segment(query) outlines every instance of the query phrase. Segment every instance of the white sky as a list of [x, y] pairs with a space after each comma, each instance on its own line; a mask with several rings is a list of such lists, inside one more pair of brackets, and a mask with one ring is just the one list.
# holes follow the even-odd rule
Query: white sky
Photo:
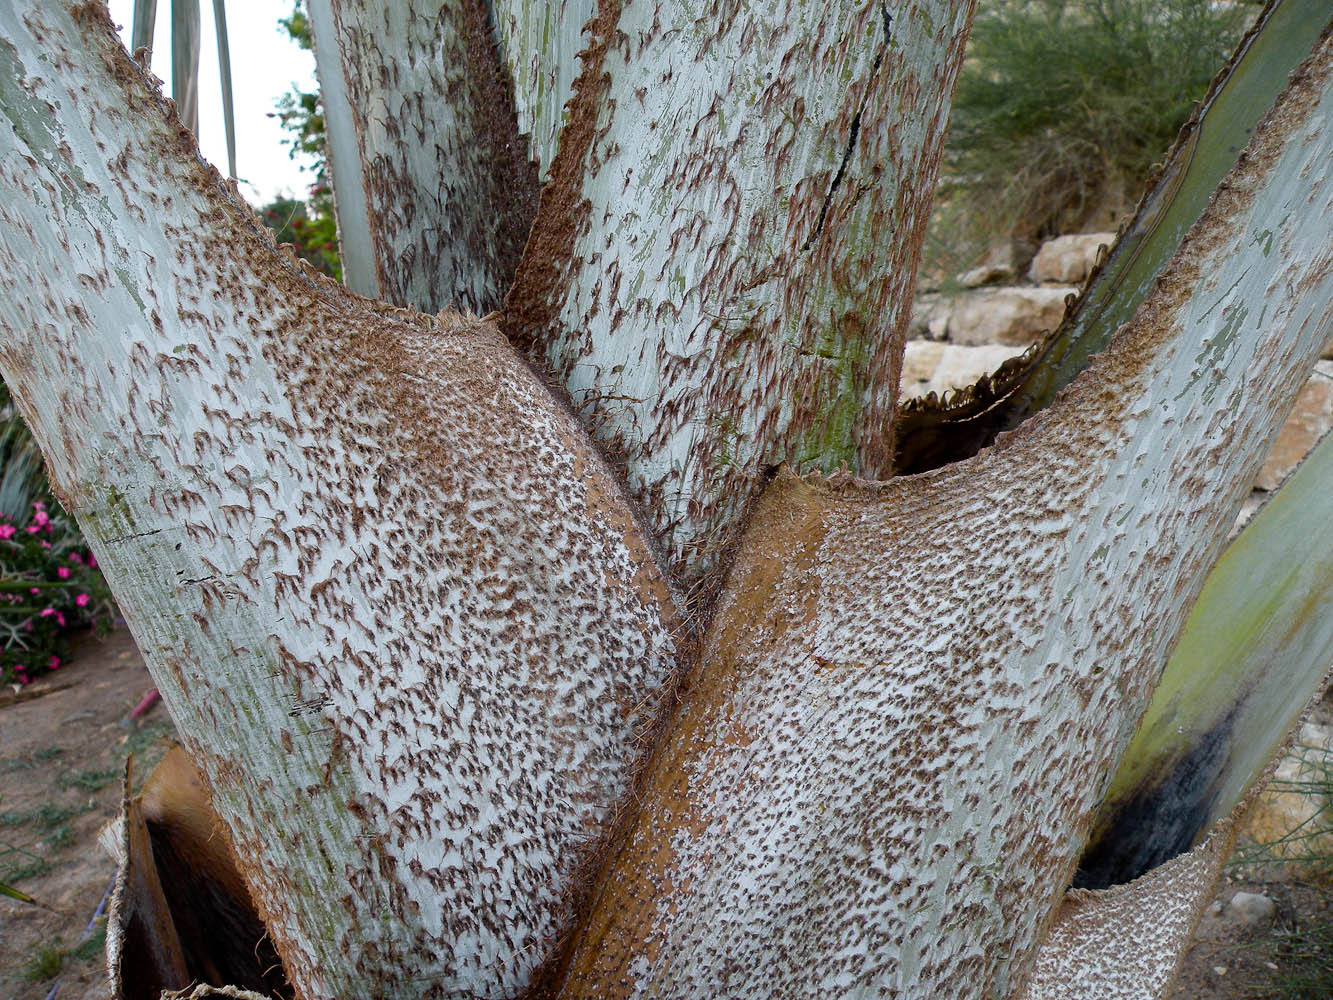
[[[303, 198], [314, 179], [313, 171], [301, 169], [301, 163], [290, 158], [284, 131], [273, 114], [279, 97], [295, 85], [306, 91], [316, 90], [314, 55], [299, 48], [276, 22], [292, 12], [291, 0], [228, 0], [226, 7], [236, 124], [237, 171], [242, 191], [257, 207], [281, 193]], [[201, 24], [199, 113], [201, 153], [224, 174], [228, 171], [218, 72], [216, 40], [211, 0], [200, 0]], [[153, 72], [164, 81], [164, 94], [171, 96], [170, 47], [170, 0], [158, 0], [152, 62]], [[134, 0], [109, 0], [110, 12], [128, 46]]]

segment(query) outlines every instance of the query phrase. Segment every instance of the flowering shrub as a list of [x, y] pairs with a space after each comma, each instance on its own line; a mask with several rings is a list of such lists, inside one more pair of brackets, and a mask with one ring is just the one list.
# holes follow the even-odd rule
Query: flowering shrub
[[[293, 198], [279, 197], [260, 210], [261, 221], [273, 232], [277, 243], [291, 245], [295, 253], [316, 268], [341, 281], [341, 270], [336, 241], [336, 228], [329, 187], [317, 183], [312, 187], [309, 209], [305, 203]], [[315, 211], [315, 217], [310, 219], [309, 210]]]
[[[279, 99], [277, 112], [273, 114], [289, 134], [287, 140], [292, 158], [302, 162], [302, 169], [313, 171], [315, 178], [306, 201], [280, 197], [261, 210], [261, 219], [275, 234], [276, 243], [290, 243], [298, 255], [338, 281], [342, 280], [332, 189], [328, 181], [327, 138], [325, 121], [319, 92], [305, 92], [296, 87]], [[313, 41], [304, 0], [294, 0], [292, 15], [278, 22], [301, 49], [310, 53], [305, 65], [313, 64]]]
[[72, 521], [62, 511], [49, 512], [44, 502], [36, 501], [26, 525], [0, 512], [0, 665], [0, 683], [22, 685], [62, 664], [72, 630], [91, 627], [103, 629], [110, 625], [114, 604], [95, 560]]

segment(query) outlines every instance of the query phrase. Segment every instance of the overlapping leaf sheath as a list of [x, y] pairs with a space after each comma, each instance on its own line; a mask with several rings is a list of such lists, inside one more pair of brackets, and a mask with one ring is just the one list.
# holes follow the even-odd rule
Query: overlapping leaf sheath
[[514, 102], [519, 134], [527, 137], [529, 158], [536, 165], [542, 182], [547, 181], [565, 119], [565, 107], [573, 93], [573, 85], [581, 65], [577, 56], [589, 44], [589, 36], [583, 29], [596, 14], [597, 0], [548, 0], [539, 4], [523, 0], [491, 0], [493, 29], [504, 64], [513, 83]]
[[1101, 805], [1081, 867], [1084, 885], [1099, 886], [1129, 878], [1194, 845], [1211, 826], [1227, 815], [1291, 732], [1333, 666], [1333, 512], [1333, 438], [1327, 438], [1305, 461], [1228, 548], [1210, 574], [1136, 733]]
[[119, 862], [107, 923], [107, 953], [112, 995], [119, 1000], [158, 1000], [163, 989], [185, 989], [192, 983], [231, 983], [290, 999], [281, 963], [258, 916], [239, 869], [225, 828], [211, 807], [211, 798], [200, 774], [180, 746], [172, 746], [145, 781], [141, 794], [131, 797], [127, 779], [120, 818], [105, 830], [102, 839]]
[[99, 5], [0, 6], [0, 369], [47, 456], [54, 482], [90, 540], [175, 721], [210, 786], [254, 898], [301, 997], [506, 995], [520, 990], [566, 929], [582, 854], [610, 820], [673, 658], [673, 602], [642, 533], [593, 446], [492, 327], [451, 313], [429, 319], [363, 301], [274, 250], [249, 210], [197, 156], [193, 142], [124, 51]]
[[695, 7], [630, 0], [602, 4], [515, 287], [506, 300], [504, 328], [512, 340], [555, 371], [591, 431], [625, 471], [680, 577], [696, 580], [715, 565], [766, 465], [786, 458], [834, 469], [843, 461], [867, 476], [888, 474], [892, 445], [878, 433], [890, 424], [921, 231], [929, 211], [947, 115], [971, 7], [967, 0], [900, 0], [839, 5], [780, 0]]
[[1326, 110], [1333, 99], [1333, 44], [1326, 39], [1265, 122], [1129, 326], [1053, 406], [969, 461], [888, 483], [810, 482], [782, 473], [760, 502], [739, 549], [704, 650], [702, 672], [654, 769], [637, 825], [611, 866], [569, 972], [566, 996], [777, 997], [988, 997], [1005, 995], [1027, 981], [1042, 933], [1074, 872], [1092, 814], [1246, 489], [1333, 324], [1333, 133]]
[[518, 133], [509, 86], [496, 53], [483, 0], [315, 0], [312, 17], [337, 202], [339, 228], [349, 285], [358, 292], [432, 312], [448, 307], [485, 313], [497, 308], [514, 273], [535, 208], [536, 178]]
[[1228, 822], [1192, 851], [1179, 856], [1127, 884], [1100, 891], [1072, 889], [1059, 904], [1052, 927], [1037, 956], [1029, 983], [1018, 993], [1018, 1000], [1129, 1000], [1166, 996], [1179, 964], [1234, 841], [1234, 822]]
[[190, 977], [186, 960], [157, 869], [154, 864], [150, 837], [139, 803], [132, 799], [127, 766], [119, 823], [110, 829], [117, 863], [116, 889], [107, 915], [108, 966], [113, 994], [118, 998], [128, 995], [135, 998], [160, 996], [161, 991], [186, 984]]

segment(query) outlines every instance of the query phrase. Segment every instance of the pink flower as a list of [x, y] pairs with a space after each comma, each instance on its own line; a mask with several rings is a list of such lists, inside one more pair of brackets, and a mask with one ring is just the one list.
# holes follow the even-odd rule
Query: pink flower
[[36, 509], [33, 520], [40, 528], [49, 524], [50, 519], [48, 514], [42, 509], [40, 504], [35, 504]]
[[85, 593], [81, 593], [76, 596], [75, 602], [78, 607], [83, 607], [89, 604], [91, 598]]
[[68, 579], [71, 575], [71, 570], [67, 567], [57, 567], [57, 576], [61, 579]]
[[94, 555], [90, 552], [87, 558], [87, 565], [91, 568], [96, 568], [98, 564], [96, 559]]
[[71, 552], [68, 558], [71, 563], [82, 564], [84, 559], [76, 552]]
[[35, 523], [27, 526], [26, 531], [31, 534], [35, 534], [41, 530], [41, 526]]
[[53, 655], [49, 658], [48, 665], [50, 670], [54, 670], [58, 669], [61, 663], [61, 660], [59, 656]]
[[9, 539], [16, 533], [16, 529], [13, 525], [5, 524], [0, 526], [0, 539]]
[[33, 586], [30, 590], [30, 593], [35, 594], [39, 594], [41, 589]]
[[21, 685], [25, 685], [30, 683], [30, 679], [25, 675], [20, 674], [18, 677], [18, 680]]
[[[66, 620], [63, 613], [51, 607], [46, 607], [39, 613], [39, 617], [45, 617], [54, 616], [58, 625], [65, 628]], [[79, 595], [85, 599], [84, 603], [86, 603], [87, 595]]]

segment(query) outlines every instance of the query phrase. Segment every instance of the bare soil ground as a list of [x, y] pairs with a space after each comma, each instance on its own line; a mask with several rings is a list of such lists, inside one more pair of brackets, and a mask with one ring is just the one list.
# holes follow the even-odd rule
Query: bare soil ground
[[[118, 813], [125, 759], [133, 753], [137, 776], [148, 774], [168, 745], [174, 731], [160, 703], [131, 728], [122, 722], [153, 684], [128, 633], [121, 628], [104, 640], [86, 639], [65, 668], [21, 690], [0, 689], [0, 879], [41, 901], [39, 908], [0, 897], [0, 997], [27, 1000], [109, 1000], [102, 951], [104, 936], [101, 919], [88, 926], [108, 887], [115, 867], [95, 841], [100, 828]], [[1333, 1000], [1325, 985], [1301, 986], [1301, 977], [1322, 971], [1324, 985], [1333, 981], [1333, 887], [1328, 880], [1298, 881], [1280, 873], [1233, 870], [1224, 881], [1189, 950], [1170, 1000]], [[1221, 913], [1226, 903], [1241, 889], [1265, 894], [1277, 903], [1275, 920], [1256, 926], [1241, 925]]]
[[97, 843], [99, 829], [118, 814], [125, 759], [133, 752], [136, 774], [146, 774], [163, 753], [174, 731], [160, 702], [130, 729], [121, 722], [154, 685], [129, 634], [120, 628], [104, 640], [86, 638], [63, 667], [17, 692], [0, 688], [0, 880], [41, 902], [40, 908], [0, 897], [0, 998], [43, 1000], [54, 992], [54, 1000], [104, 1000], [109, 997], [102, 953], [104, 934], [101, 919], [84, 935], [114, 873], [114, 864]]
[[[1302, 881], [1274, 872], [1272, 878], [1252, 878], [1249, 872], [1226, 875], [1193, 938], [1169, 1000], [1333, 1000], [1333, 888], [1326, 880]], [[1223, 908], [1237, 892], [1261, 893], [1277, 903], [1274, 920], [1247, 927], [1226, 915]]]

